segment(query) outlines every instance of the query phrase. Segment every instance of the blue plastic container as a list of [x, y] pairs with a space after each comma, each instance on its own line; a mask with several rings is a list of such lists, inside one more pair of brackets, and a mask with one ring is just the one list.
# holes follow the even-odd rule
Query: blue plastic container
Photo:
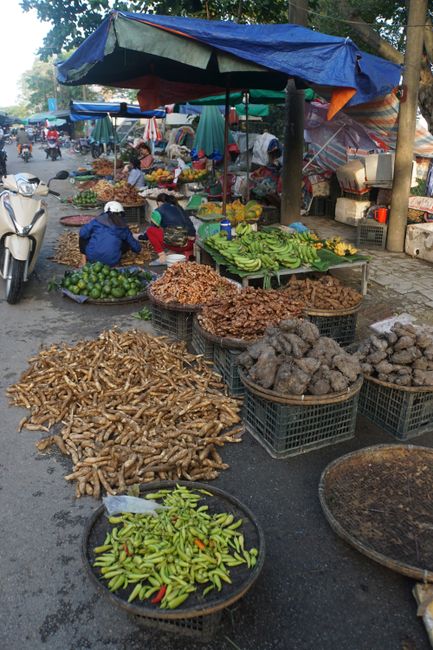
[[228, 241], [232, 238], [232, 226], [229, 220], [226, 218], [220, 222], [220, 231], [225, 232], [226, 232], [227, 236]]

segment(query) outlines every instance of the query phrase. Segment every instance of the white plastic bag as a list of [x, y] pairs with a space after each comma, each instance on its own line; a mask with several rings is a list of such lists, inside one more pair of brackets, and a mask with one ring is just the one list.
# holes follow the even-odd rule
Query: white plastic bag
[[156, 509], [166, 509], [166, 507], [155, 501], [124, 495], [120, 495], [118, 496], [111, 496], [103, 497], [103, 502], [107, 511], [110, 516], [115, 514], [128, 512], [131, 513], [156, 515]]

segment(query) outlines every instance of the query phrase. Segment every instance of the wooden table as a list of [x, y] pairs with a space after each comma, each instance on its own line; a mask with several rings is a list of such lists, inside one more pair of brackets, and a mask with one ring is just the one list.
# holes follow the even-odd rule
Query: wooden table
[[[360, 260], [355, 262], [331, 265], [327, 270], [333, 269], [337, 270], [357, 268], [361, 268], [361, 291], [362, 295], [366, 295], [368, 290], [368, 260]], [[202, 241], [196, 239], [195, 246], [195, 257], [197, 262], [205, 264], [213, 264], [219, 273], [222, 265], [218, 264], [206, 250]], [[304, 273], [319, 273], [321, 272], [309, 266], [301, 266], [295, 269], [282, 269], [277, 273], [280, 277], [300, 274]], [[243, 287], [249, 286], [251, 280], [264, 278], [263, 272], [254, 272], [240, 278]]]

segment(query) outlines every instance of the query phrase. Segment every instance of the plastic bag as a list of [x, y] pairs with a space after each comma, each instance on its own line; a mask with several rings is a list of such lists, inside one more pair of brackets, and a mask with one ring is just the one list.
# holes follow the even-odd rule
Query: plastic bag
[[110, 516], [115, 514], [128, 512], [130, 513], [147, 514], [155, 516], [157, 509], [168, 509], [156, 501], [124, 495], [119, 495], [117, 496], [111, 496], [103, 497], [103, 502], [107, 511]]

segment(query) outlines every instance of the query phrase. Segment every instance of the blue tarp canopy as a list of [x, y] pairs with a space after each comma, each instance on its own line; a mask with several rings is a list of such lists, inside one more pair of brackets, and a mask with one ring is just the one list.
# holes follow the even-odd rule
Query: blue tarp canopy
[[115, 117], [136, 118], [136, 119], [153, 117], [164, 118], [166, 114], [164, 110], [142, 111], [138, 105], [127, 104], [126, 102], [108, 103], [109, 102], [89, 103], [77, 102], [71, 101], [70, 106], [70, 119], [73, 121], [85, 120], [92, 119], [92, 120], [104, 118], [108, 115]]
[[333, 95], [333, 101], [337, 110], [345, 104], [360, 104], [385, 95], [398, 85], [400, 78], [400, 66], [363, 52], [348, 38], [326, 35], [300, 26], [288, 24], [268, 24], [252, 25], [238, 24], [227, 21], [210, 21], [178, 17], [128, 13], [112, 10], [98, 27], [67, 60], [56, 65], [59, 83], [70, 85], [98, 84], [142, 90], [139, 94], [140, 106], [149, 108], [224, 92], [226, 88], [239, 89], [259, 88], [280, 90], [284, 88], [288, 77], [293, 78], [299, 87], [312, 86], [321, 94]]

